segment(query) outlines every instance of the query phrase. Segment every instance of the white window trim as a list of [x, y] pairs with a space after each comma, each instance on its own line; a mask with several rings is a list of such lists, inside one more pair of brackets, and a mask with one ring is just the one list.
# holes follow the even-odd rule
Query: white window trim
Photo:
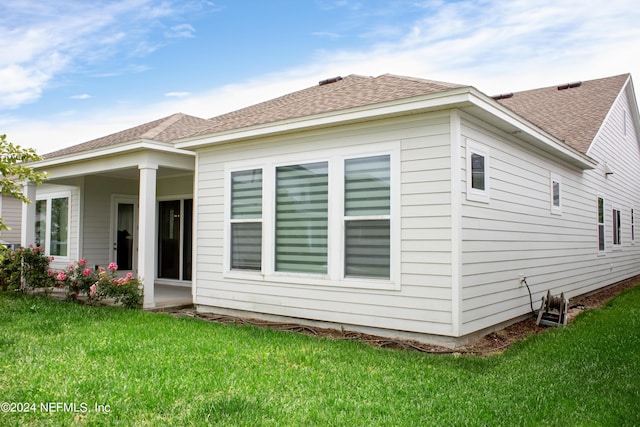
[[630, 241], [631, 245], [635, 245], [636, 241], [636, 231], [637, 233], [636, 226], [635, 213], [636, 211], [634, 207], [632, 206], [629, 211], [630, 213]]
[[[622, 225], [623, 221], [623, 210], [619, 206], [613, 205], [608, 212], [612, 221], [612, 225], [611, 230], [612, 228], [611, 241], [613, 250], [621, 250], [623, 246], [623, 229]], [[620, 219], [617, 225], [617, 229], [615, 223], [613, 220], [613, 215], [615, 211], [619, 212]], [[618, 231], [619, 235], [618, 243], [614, 243], [615, 235]], [[605, 213], [607, 212], [605, 209]]]
[[52, 256], [50, 253], [51, 237], [51, 225], [52, 201], [54, 199], [68, 198], [67, 227], [67, 256], [53, 255], [56, 261], [60, 261], [67, 262], [71, 260], [71, 239], [72, 217], [72, 202], [71, 191], [60, 191], [45, 194], [36, 198], [36, 202], [41, 201], [46, 201], [46, 209], [45, 216], [46, 214], [45, 239], [45, 255]]
[[[263, 159], [263, 163], [252, 161], [238, 161], [225, 166], [224, 193], [225, 207], [224, 218], [224, 232], [223, 277], [233, 279], [301, 285], [388, 290], [400, 290], [400, 202], [400, 154], [399, 143], [393, 144], [383, 143], [356, 147], [325, 150], [300, 154], [268, 157]], [[275, 172], [277, 167], [298, 164], [314, 163], [328, 161], [329, 189], [328, 214], [329, 220], [327, 251], [327, 274], [313, 274], [282, 272], [275, 271]], [[390, 155], [391, 194], [389, 219], [391, 236], [390, 247], [390, 279], [344, 277], [344, 160], [369, 156]], [[254, 271], [230, 270], [231, 235], [230, 230], [231, 172], [262, 168], [263, 177], [262, 246], [262, 271]]]
[[[596, 197], [596, 245], [598, 256], [602, 256], [606, 255], [607, 245], [607, 238], [606, 227], [607, 219], [606, 198], [603, 194], [599, 193]], [[601, 223], [598, 221], [599, 211], [599, 199], [603, 199], [603, 222]], [[603, 236], [604, 248], [600, 250], [599, 243], [599, 228], [601, 224], [603, 226]]]
[[[557, 215], [562, 215], [563, 197], [563, 190], [562, 181], [560, 176], [552, 173], [550, 175], [550, 205], [551, 213]], [[558, 183], [559, 191], [559, 206], [554, 205], [554, 183]]]
[[[467, 200], [485, 203], [489, 203], [490, 199], [490, 161], [489, 148], [482, 144], [468, 138], [466, 140], [466, 159], [465, 163], [466, 173], [466, 196]], [[485, 177], [484, 175], [485, 190], [480, 190], [472, 187], [472, 168], [470, 162], [473, 153], [484, 157]]]

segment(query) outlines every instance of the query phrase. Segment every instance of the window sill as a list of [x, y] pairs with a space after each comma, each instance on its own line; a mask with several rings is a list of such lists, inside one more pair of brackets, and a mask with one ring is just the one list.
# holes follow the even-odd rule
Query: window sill
[[224, 279], [234, 279], [267, 283], [274, 283], [288, 285], [320, 286], [324, 287], [366, 289], [371, 290], [390, 290], [395, 291], [400, 290], [399, 282], [392, 280], [379, 279], [355, 278], [331, 279], [326, 275], [315, 275], [288, 273], [275, 273], [267, 275], [260, 272], [238, 271], [228, 271], [223, 274]]

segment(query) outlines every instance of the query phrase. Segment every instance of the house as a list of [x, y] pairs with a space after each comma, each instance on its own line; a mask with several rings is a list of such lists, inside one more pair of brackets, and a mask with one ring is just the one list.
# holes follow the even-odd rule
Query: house
[[46, 228], [29, 226], [23, 244], [44, 236], [48, 250], [59, 250], [61, 238], [47, 228], [68, 202], [67, 258], [83, 257], [96, 264], [122, 260], [144, 280], [146, 307], [154, 307], [154, 284], [190, 285], [197, 310], [340, 327], [374, 334], [415, 339], [454, 346], [527, 315], [547, 291], [573, 297], [640, 274], [640, 244], [636, 244], [635, 211], [640, 205], [640, 120], [631, 78], [629, 74], [491, 97], [472, 87], [394, 75], [334, 77], [310, 88], [207, 120], [179, 114], [50, 155], [34, 165], [51, 175], [46, 185], [25, 188], [38, 202], [23, 212], [23, 224], [35, 224], [36, 212], [46, 212]]

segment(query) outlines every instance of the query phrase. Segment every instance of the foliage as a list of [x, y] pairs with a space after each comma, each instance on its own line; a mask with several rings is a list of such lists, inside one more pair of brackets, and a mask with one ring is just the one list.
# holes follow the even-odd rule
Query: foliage
[[118, 266], [111, 262], [106, 270], [101, 267], [96, 271], [88, 268], [85, 258], [73, 263], [69, 264], [66, 269], [58, 272], [55, 277], [60, 287], [66, 289], [68, 300], [76, 300], [80, 294], [86, 295], [90, 304], [106, 298], [113, 299], [116, 304], [120, 303], [126, 308], [140, 308], [142, 304], [142, 287], [139, 280], [133, 278], [132, 273], [127, 273], [126, 277], [118, 278], [117, 274]]
[[[26, 166], [25, 163], [42, 160], [33, 148], [24, 148], [7, 141], [6, 135], [0, 135], [0, 182], [1, 194], [4, 196], [9, 196], [20, 200], [26, 203], [30, 203], [21, 190], [20, 186], [22, 182], [29, 181], [39, 185], [47, 175], [43, 172], [35, 171], [32, 167]], [[0, 220], [0, 230], [4, 230], [8, 229], [1, 217]]]
[[67, 290], [67, 298], [74, 301], [81, 293], [92, 297], [91, 292], [91, 287], [95, 284], [98, 279], [97, 273], [87, 266], [87, 263], [85, 259], [80, 259], [79, 261], [69, 264], [66, 269], [58, 272], [55, 277], [59, 286]]
[[55, 283], [50, 267], [50, 263], [54, 258], [44, 255], [44, 249], [40, 247], [31, 246], [27, 248], [19, 248], [15, 250], [10, 250], [3, 246], [0, 249], [0, 280], [3, 290], [11, 289], [34, 288], [46, 288], [53, 287]]
[[634, 426], [640, 418], [640, 286], [615, 298], [607, 308], [586, 311], [566, 328], [551, 329], [497, 356], [485, 357], [437, 355], [373, 348], [354, 341], [324, 339], [248, 326], [226, 325], [133, 310], [120, 310], [108, 307], [63, 304], [56, 301], [11, 293], [0, 293], [0, 323], [12, 326], [0, 329], [2, 401], [8, 402], [62, 402], [89, 405], [86, 412], [36, 410], [28, 413], [0, 413], [0, 425], [41, 426], [79, 425], [102, 426], [158, 425], [285, 426], [429, 426], [433, 425], [476, 426]]
[[122, 303], [123, 306], [129, 308], [139, 308], [142, 306], [143, 296], [142, 286], [139, 280], [134, 278], [131, 272], [127, 273], [125, 277], [120, 278], [116, 277], [117, 267], [116, 263], [111, 263], [106, 270], [100, 268], [98, 272], [98, 279], [95, 291], [100, 298], [113, 298], [115, 303]]

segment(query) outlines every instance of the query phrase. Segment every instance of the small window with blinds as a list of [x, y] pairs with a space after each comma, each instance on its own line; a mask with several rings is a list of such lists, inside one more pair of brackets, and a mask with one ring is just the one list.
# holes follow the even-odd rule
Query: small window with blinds
[[328, 209], [329, 191], [328, 162], [317, 162], [313, 163], [292, 165], [276, 167], [275, 251], [275, 270], [279, 272], [287, 272], [321, 274], [327, 274], [328, 244]]
[[230, 267], [234, 270], [261, 270], [262, 260], [262, 169], [254, 169], [231, 173], [231, 193], [230, 238], [231, 246]]
[[344, 193], [344, 272], [346, 277], [368, 277], [390, 279], [390, 155], [349, 159], [345, 160]]

